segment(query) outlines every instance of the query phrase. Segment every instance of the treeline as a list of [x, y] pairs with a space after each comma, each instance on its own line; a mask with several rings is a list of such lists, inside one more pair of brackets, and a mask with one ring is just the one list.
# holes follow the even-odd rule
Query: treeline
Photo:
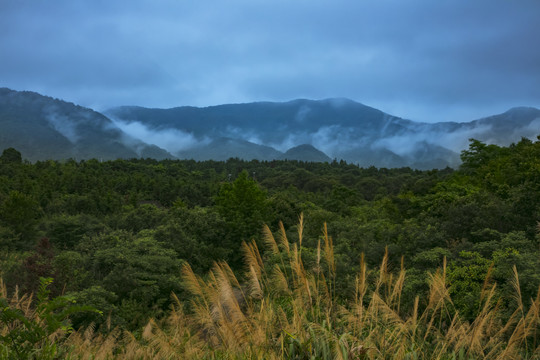
[[[416, 297], [429, 291], [429, 276], [447, 260], [446, 273], [454, 306], [465, 320], [475, 319], [481, 307], [481, 294], [487, 276], [498, 284], [495, 291], [504, 316], [510, 317], [516, 303], [513, 266], [518, 270], [521, 297], [527, 307], [536, 296], [540, 283], [539, 221], [540, 217], [540, 141], [523, 140], [508, 147], [490, 146], [474, 140], [462, 155], [463, 164], [460, 169], [421, 171], [408, 168], [394, 169], [360, 168], [344, 162], [308, 163], [293, 161], [242, 161], [234, 158], [224, 162], [207, 161], [203, 162], [167, 160], [63, 161], [25, 162], [15, 149], [5, 149], [0, 159], [0, 274], [9, 292], [36, 293], [42, 277], [53, 279], [50, 289], [53, 296], [70, 295], [81, 305], [94, 307], [104, 313], [78, 313], [71, 318], [75, 328], [94, 324], [99, 331], [118, 327], [130, 330], [141, 329], [150, 318], [165, 318], [171, 305], [171, 292], [187, 303], [190, 297], [179, 271], [186, 262], [200, 276], [206, 274], [216, 261], [226, 261], [234, 271], [244, 272], [242, 243], [254, 239], [259, 249], [264, 249], [263, 224], [274, 230], [284, 228], [291, 239], [298, 231], [299, 214], [304, 216], [302, 251], [303, 266], [311, 270], [319, 264], [317, 250], [325, 224], [333, 242], [336, 275], [333, 291], [342, 302], [354, 298], [356, 291], [355, 276], [360, 270], [362, 256], [369, 268], [376, 268], [388, 251], [388, 272], [397, 274], [405, 263], [407, 281], [399, 295], [404, 308], [412, 308]], [[420, 296], [420, 308], [428, 306], [428, 298]], [[262, 255], [272, 259], [271, 251]]]

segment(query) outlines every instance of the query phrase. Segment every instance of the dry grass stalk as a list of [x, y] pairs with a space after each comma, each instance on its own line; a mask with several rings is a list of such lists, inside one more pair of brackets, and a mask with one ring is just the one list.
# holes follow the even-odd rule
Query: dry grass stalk
[[279, 254], [279, 249], [272, 232], [266, 223], [263, 228], [263, 238], [266, 244], [271, 250], [273, 254]]
[[298, 234], [299, 246], [301, 252], [303, 236], [304, 224], [304, 216], [302, 212], [299, 217], [298, 230]]
[[289, 254], [290, 256], [290, 245], [288, 240], [287, 237], [286, 231], [282, 222], [280, 220], [279, 224], [280, 240], [280, 241], [285, 250], [288, 256]]
[[326, 262], [329, 269], [330, 274], [329, 279], [335, 279], [335, 273], [336, 269], [334, 255], [333, 242], [332, 237], [329, 236], [326, 221], [323, 226], [324, 253]]

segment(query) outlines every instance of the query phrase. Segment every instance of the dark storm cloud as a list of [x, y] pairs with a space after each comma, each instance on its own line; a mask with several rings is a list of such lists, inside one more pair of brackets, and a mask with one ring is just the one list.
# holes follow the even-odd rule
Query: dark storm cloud
[[0, 86], [33, 90], [88, 106], [103, 107], [125, 104], [161, 107], [269, 100], [282, 101], [302, 97], [307, 98], [348, 97], [399, 116], [427, 121], [446, 120], [469, 120], [520, 105], [540, 106], [540, 47], [536, 44], [540, 34], [540, 2], [536, 0], [513, 2], [504, 0], [447, 1], [416, 0], [346, 1], [271, 1], [253, 0], [180, 2], [171, 0], [155, 1], [46, 1], [4, 0], [0, 5]]

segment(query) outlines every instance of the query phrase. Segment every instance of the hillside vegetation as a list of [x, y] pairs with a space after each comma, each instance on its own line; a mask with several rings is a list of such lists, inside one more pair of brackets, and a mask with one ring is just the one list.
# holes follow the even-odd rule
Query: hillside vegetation
[[[511, 108], [504, 113], [468, 122], [438, 122], [424, 123], [403, 119], [348, 99], [304, 100], [300, 99], [287, 102], [266, 102], [221, 105], [202, 108], [186, 106], [168, 109], [150, 109], [139, 107], [122, 107], [110, 109], [103, 114], [88, 108], [33, 92], [0, 88], [0, 150], [11, 147], [17, 149], [28, 161], [66, 160], [71, 158], [77, 160], [109, 160], [139, 158], [225, 161], [231, 157], [251, 161], [294, 160], [314, 162], [331, 162], [333, 158], [363, 167], [393, 168], [408, 167], [421, 170], [455, 168], [461, 164], [459, 153], [466, 148], [470, 137], [505, 147], [523, 138], [534, 139], [540, 126], [540, 109], [528, 107]], [[435, 122], [439, 114], [433, 114]]]
[[6, 149], [0, 158], [0, 304], [0, 358], [90, 358], [327, 359], [531, 359], [539, 357], [540, 295], [540, 141], [523, 140], [506, 148], [473, 140], [461, 156], [463, 164], [459, 170], [364, 169], [344, 162], [308, 163], [295, 161], [249, 162], [232, 159], [225, 162], [205, 162], [165, 160], [65, 161], [24, 162], [15, 149]]

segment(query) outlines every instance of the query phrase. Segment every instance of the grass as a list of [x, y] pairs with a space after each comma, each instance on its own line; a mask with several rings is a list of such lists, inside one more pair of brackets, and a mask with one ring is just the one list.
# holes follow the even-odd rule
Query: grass
[[[290, 242], [282, 224], [275, 235], [268, 227], [264, 227], [264, 242], [268, 250], [262, 255], [255, 241], [243, 244], [245, 272], [236, 275], [226, 263], [220, 262], [203, 278], [194, 273], [188, 264], [182, 268], [184, 284], [191, 294], [190, 298], [180, 300], [173, 294], [174, 304], [167, 318], [159, 320], [151, 319], [139, 335], [114, 329], [105, 335], [90, 328], [71, 333], [62, 344], [70, 359], [340, 359], [539, 359], [540, 291], [527, 309], [523, 304], [517, 269], [512, 280], [517, 307], [509, 319], [503, 321], [501, 303], [495, 297], [496, 284], [487, 277], [481, 293], [481, 306], [473, 322], [463, 320], [449, 295], [445, 260], [439, 270], [429, 276], [430, 291], [415, 298], [413, 307], [404, 309], [401, 300], [402, 290], [407, 278], [403, 262], [398, 272], [388, 272], [388, 252], [377, 270], [368, 270], [362, 256], [353, 299], [345, 302], [336, 292], [335, 284], [337, 277], [332, 241], [325, 226], [317, 248], [315, 265], [306, 269], [302, 257], [303, 217], [299, 217], [298, 240]], [[16, 300], [13, 305], [24, 307], [28, 302]], [[7, 328], [1, 328], [0, 333], [5, 334]]]

